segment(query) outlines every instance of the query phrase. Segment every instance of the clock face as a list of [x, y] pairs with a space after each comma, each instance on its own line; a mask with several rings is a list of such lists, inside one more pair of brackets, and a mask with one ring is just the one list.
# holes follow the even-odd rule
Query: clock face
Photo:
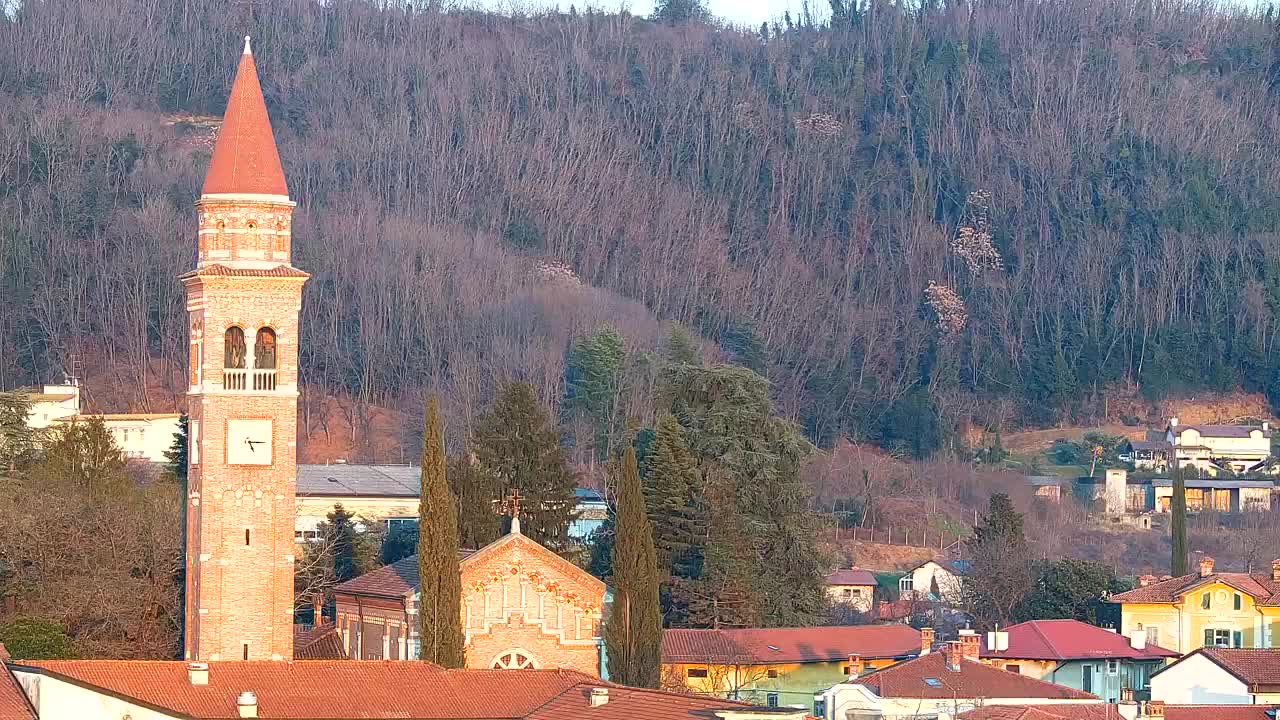
[[227, 447], [227, 463], [231, 465], [270, 465], [272, 461], [272, 419], [228, 419], [226, 439]]

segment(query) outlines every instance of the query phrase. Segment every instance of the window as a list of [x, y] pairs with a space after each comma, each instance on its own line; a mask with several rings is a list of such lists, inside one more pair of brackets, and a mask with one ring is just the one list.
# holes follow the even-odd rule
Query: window
[[225, 331], [224, 338], [224, 369], [245, 369], [245, 360], [246, 350], [244, 332], [240, 327], [232, 326]]
[[416, 528], [420, 519], [416, 517], [392, 517], [385, 520], [388, 533], [401, 529]]
[[1145, 630], [1147, 638], [1145, 642], [1149, 645], [1159, 646], [1160, 635], [1160, 631], [1158, 627], [1146, 627]]
[[1020, 674], [1020, 664], [1007, 664], [1004, 669], [1009, 672], [1016, 674]]
[[128, 444], [130, 431], [130, 430], [126, 428], [121, 430], [121, 440], [122, 444]]
[[243, 647], [243, 660], [249, 660], [249, 644], [244, 642]]
[[770, 708], [777, 708], [779, 705], [779, 694], [775, 692], [771, 692], [766, 694], [766, 706]]
[[276, 334], [272, 328], [263, 327], [257, 331], [254, 350], [255, 354], [254, 365], [255, 369], [276, 369]]
[[773, 668], [767, 670], [767, 678], [777, 678], [779, 673], [777, 669], [771, 669]]
[[943, 686], [941, 682], [938, 678], [930, 677], [925, 677], [924, 682], [930, 687], [939, 688]]
[[708, 678], [708, 670], [704, 668], [689, 668], [687, 671], [687, 677], [692, 678]]
[[852, 599], [853, 595], [853, 590], [849, 588], [844, 588], [842, 591], [842, 597], [847, 600]]
[[1119, 673], [1119, 660], [1113, 659], [1108, 659], [1106, 662], [1106, 672], [1111, 675], [1115, 675]]
[[517, 650], [513, 650], [501, 654], [492, 661], [490, 669], [538, 669], [532, 658]]
[[1202, 595], [1201, 604], [1202, 609], [1210, 609], [1212, 604], [1211, 593], [1206, 592]]
[[318, 530], [295, 530], [295, 541], [300, 542], [315, 542], [322, 539]]
[[249, 547], [250, 544], [250, 529], [246, 528], [244, 531], [244, 544]]
[[1204, 632], [1204, 646], [1209, 647], [1243, 647], [1243, 637], [1241, 631], [1234, 631], [1227, 629], [1206, 629]]
[[908, 575], [903, 577], [899, 581], [899, 587], [900, 593], [909, 593], [913, 592], [913, 576]]
[[1233, 610], [1242, 610], [1242, 597], [1239, 593], [1235, 593], [1233, 597]]
[[825, 699], [821, 698], [815, 698], [813, 705], [813, 713], [815, 717], [824, 718], [826, 714], [825, 712], [826, 706]]

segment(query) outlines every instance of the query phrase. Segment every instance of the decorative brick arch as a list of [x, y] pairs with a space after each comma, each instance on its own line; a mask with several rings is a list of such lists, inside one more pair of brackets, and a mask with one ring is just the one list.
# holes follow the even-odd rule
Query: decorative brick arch
[[540, 669], [539, 664], [533, 654], [522, 648], [512, 648], [498, 653], [490, 662], [489, 669], [507, 669], [511, 670]]

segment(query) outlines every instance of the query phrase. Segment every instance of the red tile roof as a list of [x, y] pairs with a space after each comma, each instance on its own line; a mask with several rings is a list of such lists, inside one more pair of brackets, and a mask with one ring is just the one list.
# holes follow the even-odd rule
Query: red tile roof
[[[409, 596], [418, 591], [420, 584], [419, 563], [415, 554], [335, 586], [336, 593], [394, 598]], [[459, 549], [459, 560], [465, 559], [476, 553], [475, 550]]]
[[1252, 688], [1260, 686], [1280, 686], [1280, 648], [1265, 649], [1221, 648], [1201, 648], [1185, 656], [1160, 671], [1160, 673], [1196, 655], [1202, 655], [1217, 664], [1239, 680]]
[[342, 643], [342, 639], [334, 623], [327, 623], [323, 625], [303, 629], [303, 626], [295, 626], [294, 639], [294, 660], [344, 660], [348, 657]]
[[1165, 705], [1165, 720], [1275, 720], [1277, 710], [1280, 706], [1270, 705]]
[[663, 631], [662, 654], [664, 663], [757, 663], [818, 662], [842, 660], [855, 653], [865, 658], [904, 658], [920, 650], [920, 632], [903, 624], [880, 626], [843, 626], [796, 628], [698, 630], [694, 629], [675, 629]]
[[3, 664], [0, 664], [0, 720], [34, 720], [35, 716], [34, 712], [26, 697]]
[[827, 585], [846, 585], [873, 586], [877, 585], [877, 581], [874, 575], [870, 571], [855, 567], [838, 569], [827, 575], [825, 581]]
[[[260, 718], [288, 720], [343, 719], [380, 720], [406, 718], [428, 720], [709, 720], [717, 710], [752, 709], [750, 705], [727, 700], [631, 688], [607, 683], [573, 671], [445, 670], [429, 663], [412, 661], [238, 661], [209, 662], [208, 685], [194, 686], [189, 682], [186, 663], [169, 661], [28, 661], [15, 666], [19, 672], [37, 672], [94, 688], [156, 710], [200, 720], [220, 720], [239, 716], [235, 700], [244, 690], [256, 693]], [[607, 688], [609, 701], [597, 707], [589, 707], [592, 688]], [[29, 714], [11, 720], [33, 720]]]
[[183, 274], [180, 279], [192, 277], [284, 277], [309, 278], [310, 274], [292, 267], [282, 265], [270, 268], [232, 268], [219, 264], [211, 264], [200, 267], [196, 270]]
[[221, 126], [218, 133], [202, 194], [242, 193], [287, 196], [288, 190], [271, 127], [254, 61], [246, 39], [245, 51], [241, 57]]
[[1091, 694], [992, 667], [978, 662], [962, 659], [958, 671], [948, 670], [943, 652], [934, 652], [929, 654], [884, 668], [859, 679], [858, 683], [873, 690], [881, 697], [910, 698], [1036, 698], [1059, 699], [1095, 699]]
[[986, 635], [982, 636], [982, 657], [1046, 660], [1117, 659], [1148, 660], [1180, 656], [1175, 652], [1153, 645], [1147, 645], [1141, 650], [1133, 648], [1127, 638], [1117, 633], [1071, 619], [1029, 621], [1008, 627], [1008, 650], [996, 652], [986, 647]]
[[1062, 704], [986, 706], [958, 714], [959, 720], [1124, 720], [1117, 705], [1102, 703], [1092, 704]]
[[1280, 605], [1280, 584], [1273, 581], [1270, 574], [1256, 574], [1225, 572], [1216, 572], [1204, 577], [1194, 573], [1156, 582], [1146, 586], [1112, 596], [1109, 601], [1116, 603], [1176, 603], [1185, 594], [1199, 587], [1216, 582], [1221, 582], [1250, 596], [1258, 604], [1266, 606]]

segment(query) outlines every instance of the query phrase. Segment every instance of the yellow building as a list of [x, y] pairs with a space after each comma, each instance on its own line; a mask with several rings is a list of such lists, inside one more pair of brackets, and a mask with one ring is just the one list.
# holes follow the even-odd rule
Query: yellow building
[[676, 629], [664, 631], [662, 646], [664, 688], [706, 694], [771, 706], [811, 705], [816, 692], [929, 650], [935, 638], [933, 629], [918, 631], [905, 625], [748, 629]]
[[1145, 642], [1186, 654], [1202, 647], [1271, 648], [1280, 622], [1280, 560], [1273, 562], [1270, 574], [1215, 572], [1213, 558], [1205, 557], [1200, 561], [1197, 572], [1179, 577], [1158, 580], [1152, 576], [1140, 577], [1140, 587], [1112, 597], [1110, 601], [1121, 605], [1122, 631], [1126, 636], [1142, 630], [1147, 635]]

